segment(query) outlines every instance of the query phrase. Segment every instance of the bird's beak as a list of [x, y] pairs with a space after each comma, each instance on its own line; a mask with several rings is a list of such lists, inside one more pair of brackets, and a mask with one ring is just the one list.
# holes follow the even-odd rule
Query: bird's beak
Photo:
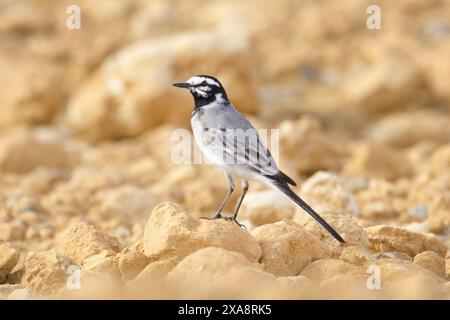
[[185, 83], [181, 82], [182, 83], [174, 83], [173, 86], [183, 88], [190, 88], [191, 85], [189, 83]]

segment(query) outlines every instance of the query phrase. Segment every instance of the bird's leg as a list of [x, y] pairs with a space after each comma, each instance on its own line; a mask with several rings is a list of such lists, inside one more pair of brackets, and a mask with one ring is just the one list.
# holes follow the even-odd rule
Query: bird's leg
[[239, 226], [245, 228], [245, 226], [237, 221], [237, 215], [238, 213], [244, 198], [249, 188], [249, 185], [247, 180], [243, 180], [242, 183], [242, 187], [243, 189], [242, 194], [238, 200], [237, 204], [234, 210], [234, 212], [232, 216], [228, 218], [226, 218], [226, 220], [230, 220], [237, 224]]
[[213, 220], [214, 219], [218, 219], [222, 218], [222, 217], [221, 213], [223, 209], [230, 197], [233, 192], [235, 187], [234, 182], [231, 175], [227, 173], [225, 173], [226, 178], [227, 180], [228, 188], [228, 192], [226, 197], [221, 204], [213, 218], [211, 218], [203, 217], [203, 219]]

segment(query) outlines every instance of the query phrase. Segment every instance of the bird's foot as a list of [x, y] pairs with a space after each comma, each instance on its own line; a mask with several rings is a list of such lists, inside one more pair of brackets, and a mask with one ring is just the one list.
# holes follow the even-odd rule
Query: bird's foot
[[242, 228], [247, 229], [246, 226], [238, 222], [236, 218], [232, 216], [230, 217], [223, 217], [223, 219], [227, 221], [231, 221], [235, 223], [237, 225]]
[[225, 218], [219, 213], [218, 212], [215, 216], [211, 217], [200, 217], [200, 219], [213, 220]]

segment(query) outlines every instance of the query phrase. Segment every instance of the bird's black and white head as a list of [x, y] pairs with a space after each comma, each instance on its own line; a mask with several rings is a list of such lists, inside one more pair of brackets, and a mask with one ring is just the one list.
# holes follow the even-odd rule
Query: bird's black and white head
[[224, 103], [228, 102], [228, 98], [224, 88], [218, 80], [214, 77], [206, 75], [197, 75], [192, 77], [185, 82], [172, 84], [177, 87], [184, 88], [188, 89], [194, 97], [195, 103], [196, 108], [210, 104], [214, 102], [220, 102]]

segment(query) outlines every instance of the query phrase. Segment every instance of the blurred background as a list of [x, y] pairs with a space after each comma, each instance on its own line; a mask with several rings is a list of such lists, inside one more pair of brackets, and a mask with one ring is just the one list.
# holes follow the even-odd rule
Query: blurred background
[[[48, 250], [55, 247], [58, 234], [69, 225], [83, 220], [118, 238], [122, 246], [130, 246], [141, 238], [150, 210], [158, 203], [168, 200], [181, 204], [193, 216], [211, 215], [226, 193], [225, 180], [220, 172], [206, 166], [180, 166], [170, 162], [171, 134], [175, 128], [188, 127], [193, 103], [191, 95], [170, 85], [196, 74], [210, 74], [220, 79], [233, 103], [259, 128], [280, 128], [280, 167], [300, 183], [321, 171], [337, 178], [353, 200], [347, 209], [363, 227], [386, 223], [404, 226], [414, 231], [433, 232], [447, 242], [450, 216], [450, 2], [446, 0], [373, 1], [355, 0], [203, 1], [153, 0], [101, 1], [0, 0], [0, 239], [16, 244], [23, 252]], [[250, 187], [249, 200], [243, 207], [242, 218], [251, 227], [273, 222], [293, 215], [294, 209], [260, 211], [264, 188], [255, 184]], [[381, 29], [368, 30], [368, 5], [378, 5], [381, 11]], [[322, 212], [330, 211], [307, 187], [296, 189]], [[67, 10], [71, 4], [80, 7], [80, 29], [71, 29], [66, 26], [73, 12]], [[272, 194], [268, 206], [280, 200]]]

